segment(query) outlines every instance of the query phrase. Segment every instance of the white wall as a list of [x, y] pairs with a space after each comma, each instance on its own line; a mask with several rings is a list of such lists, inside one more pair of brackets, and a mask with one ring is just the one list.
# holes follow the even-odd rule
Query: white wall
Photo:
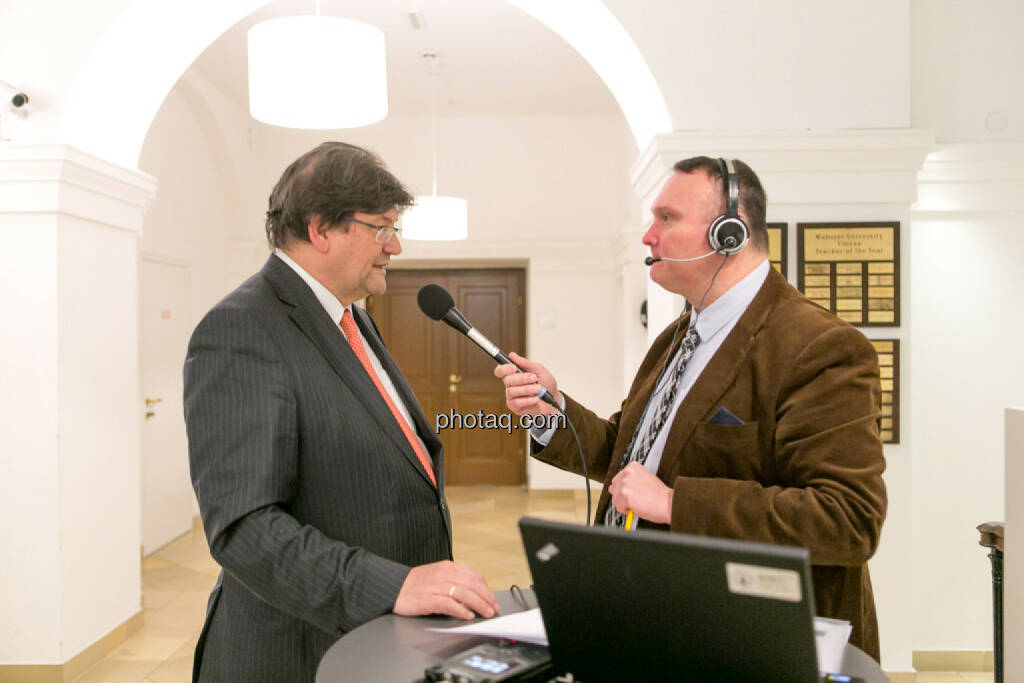
[[[914, 338], [907, 357], [915, 377], [905, 400], [915, 425], [913, 495], [914, 650], [992, 650], [991, 573], [986, 551], [978, 545], [977, 523], [1004, 520], [1003, 408], [1024, 402], [1024, 368], [1017, 359], [1024, 322], [1018, 295], [1024, 288], [1024, 243], [1019, 198], [1024, 192], [1024, 92], [1019, 86], [1024, 50], [1019, 31], [1024, 22], [1024, 5], [1014, 0], [987, 0], [983, 2], [912, 0], [912, 123], [935, 130], [938, 144], [920, 176], [920, 198], [914, 208], [910, 252], [915, 303], [910, 319]], [[1024, 581], [1024, 569], [1007, 571], [1006, 584]]]
[[[1024, 244], [1019, 222], [918, 218], [913, 226], [915, 270], [911, 286], [919, 293], [912, 316], [915, 338], [908, 357], [916, 380], [903, 399], [915, 425], [915, 450], [919, 455], [914, 491], [915, 601], [920, 607], [915, 613], [915, 642], [919, 650], [982, 649], [992, 648], [991, 580], [988, 560], [979, 544], [978, 523], [1003, 520], [1003, 407], [1024, 402], [1024, 371], [1019, 358], [1024, 322], [1018, 295], [1024, 288], [1020, 267]], [[949, 621], [955, 614], [957, 628], [951, 630]]]
[[1020, 88], [1020, 70], [1024, 65], [1024, 43], [1021, 39], [1021, 28], [1024, 24], [1024, 4], [1014, 0], [985, 0], [978, 2], [963, 0], [912, 0], [911, 30], [912, 62], [912, 121], [914, 126], [935, 129], [938, 142], [974, 142], [1000, 140], [1019, 140], [1024, 138], [1024, 88]]
[[[609, 241], [628, 208], [624, 204], [626, 172], [620, 152], [622, 117], [553, 116], [494, 116], [486, 117], [439, 117], [437, 124], [438, 193], [466, 197], [469, 203], [470, 237], [464, 244], [448, 245], [460, 248], [523, 242], [564, 243], [580, 239]], [[372, 126], [342, 131], [294, 131], [256, 124], [254, 149], [256, 169], [252, 183], [260, 201], [259, 226], [247, 236], [262, 242], [262, 215], [268, 193], [286, 166], [299, 155], [325, 140], [339, 140], [366, 147], [380, 154], [389, 169], [415, 192], [429, 194], [431, 188], [430, 123], [428, 118], [390, 117]], [[414, 243], [403, 243], [409, 252], [403, 257], [416, 257]]]
[[674, 0], [603, 0], [638, 44], [662, 90], [676, 131], [754, 129], [902, 128], [910, 123], [908, 22], [908, 0], [869, 0], [861, 2], [821, 2], [817, 0], [783, 0], [757, 3], [746, 0], [723, 0], [715, 3]]
[[[198, 323], [202, 315], [236, 284], [230, 276], [229, 238], [241, 229], [243, 211], [238, 169], [248, 167], [245, 149], [229, 149], [229, 140], [244, 139], [248, 115], [199, 78], [190, 75], [180, 80], [162, 105], [149, 130], [139, 160], [139, 168], [160, 179], [156, 197], [147, 214], [138, 247], [145, 258], [179, 265], [188, 273], [189, 331]], [[163, 376], [176, 378], [172, 386], [160, 386], [161, 391], [167, 393], [157, 411], [162, 419], [175, 421], [182, 438], [168, 442], [180, 444], [180, 452], [143, 451], [143, 469], [154, 469], [146, 459], [176, 457], [182, 461], [170, 469], [182, 476], [150, 478], [149, 499], [143, 499], [145, 528], [143, 544], [147, 554], [177, 535], [191, 530], [191, 517], [199, 512], [187, 473], [187, 454], [181, 403], [181, 368], [185, 355], [184, 347], [166, 350], [160, 357], [177, 359], [175, 368]], [[140, 340], [142, 344], [157, 345], [171, 343], [162, 338]], [[143, 387], [143, 391], [153, 391], [156, 387]], [[187, 509], [179, 509], [189, 501]]]
[[0, 62], [3, 66], [0, 80], [6, 81], [30, 94], [31, 117], [18, 127], [18, 141], [53, 141], [57, 139], [61, 116], [70, 91], [101, 37], [130, 0], [94, 0], [87, 3], [69, 2], [39, 4], [34, 0], [4, 0], [0, 5]]
[[[545, 364], [557, 378], [560, 389], [585, 405], [599, 415], [607, 417], [618, 409], [624, 394], [621, 389], [622, 337], [619, 329], [622, 292], [613, 269], [604, 257], [592, 259], [536, 258], [530, 270], [528, 341], [532, 358]], [[529, 484], [531, 488], [583, 488], [582, 477], [563, 472], [531, 458], [528, 464]], [[538, 318], [545, 314], [552, 316], [556, 324], [546, 330], [538, 323]], [[591, 486], [594, 506], [602, 484], [594, 482]], [[632, 323], [634, 329], [640, 327], [637, 316]]]
[[192, 278], [192, 323], [197, 324], [205, 312], [237, 284], [228, 274], [230, 239], [243, 229], [243, 178], [236, 171], [248, 165], [252, 157], [238, 149], [229, 148], [228, 137], [245, 138], [239, 129], [248, 122], [248, 115], [227, 101], [212, 98], [209, 90], [200, 93], [190, 75], [176, 86], [160, 109], [148, 133], [139, 160], [139, 168], [159, 179], [157, 194], [146, 216], [139, 247], [142, 252], [161, 256], [189, 264]]
[[[911, 258], [914, 266], [911, 284], [916, 295], [911, 321], [915, 335], [909, 358], [915, 379], [907, 399], [915, 427], [914, 524], [915, 648], [923, 650], [992, 649], [991, 582], [989, 564], [974, 527], [983, 522], [1004, 520], [1003, 410], [1005, 406], [1024, 403], [1024, 366], [1019, 361], [1024, 318], [1018, 295], [1024, 290], [1024, 234], [1020, 231], [1024, 216], [1016, 207], [1017, 198], [1024, 194], [1024, 143], [951, 144], [930, 156], [921, 175], [921, 193], [914, 213]], [[1006, 581], [1024, 581], [1024, 571]], [[949, 628], [949, 619], [956, 619], [957, 629]]]

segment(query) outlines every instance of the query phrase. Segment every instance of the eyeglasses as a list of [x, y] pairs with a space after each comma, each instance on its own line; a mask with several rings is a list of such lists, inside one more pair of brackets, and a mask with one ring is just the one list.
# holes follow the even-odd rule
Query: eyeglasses
[[379, 244], [386, 244], [396, 235], [400, 234], [401, 228], [393, 226], [372, 224], [352, 217], [350, 221], [364, 226], [376, 230], [375, 241]]

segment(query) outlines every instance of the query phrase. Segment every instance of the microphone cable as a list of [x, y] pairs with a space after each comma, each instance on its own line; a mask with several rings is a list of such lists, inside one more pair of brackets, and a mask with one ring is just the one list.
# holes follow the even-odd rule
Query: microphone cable
[[564, 411], [559, 411], [565, 419], [571, 430], [577, 445], [580, 460], [585, 480], [586, 497], [587, 505], [586, 526], [592, 525], [591, 518], [591, 488], [587, 465], [581, 443], [576, 430], [572, 422]]
[[[585, 481], [587, 511], [586, 518], [586, 526], [592, 526], [591, 517], [591, 487], [589, 474], [587, 465], [581, 442], [575, 427], [572, 421], [561, 407], [557, 405], [551, 404], [565, 420], [571, 431], [578, 449], [578, 453]], [[529, 438], [533, 439], [532, 434]]]

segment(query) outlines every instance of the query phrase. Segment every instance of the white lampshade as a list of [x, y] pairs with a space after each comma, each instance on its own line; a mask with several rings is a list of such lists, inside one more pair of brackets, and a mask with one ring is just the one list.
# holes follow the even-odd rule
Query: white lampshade
[[371, 124], [384, 118], [388, 109], [384, 34], [374, 26], [345, 18], [321, 16], [293, 16], [263, 21], [248, 31], [248, 65], [250, 112], [254, 119], [270, 124], [290, 128], [323, 129], [349, 128]]
[[402, 218], [402, 237], [413, 240], [432, 240], [437, 241], [466, 239], [468, 234], [468, 218], [467, 203], [465, 199], [455, 197], [430, 195], [417, 197], [415, 205], [406, 211]]

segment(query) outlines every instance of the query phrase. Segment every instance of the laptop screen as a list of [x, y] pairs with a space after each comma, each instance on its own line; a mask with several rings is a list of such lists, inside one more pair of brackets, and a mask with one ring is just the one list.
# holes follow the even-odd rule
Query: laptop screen
[[629, 532], [601, 527], [588, 527], [522, 518], [520, 528], [555, 667], [587, 682], [644, 680], [757, 681], [788, 683], [813, 683], [819, 680], [813, 628], [813, 595], [810, 578], [809, 555], [806, 549], [645, 530]]

